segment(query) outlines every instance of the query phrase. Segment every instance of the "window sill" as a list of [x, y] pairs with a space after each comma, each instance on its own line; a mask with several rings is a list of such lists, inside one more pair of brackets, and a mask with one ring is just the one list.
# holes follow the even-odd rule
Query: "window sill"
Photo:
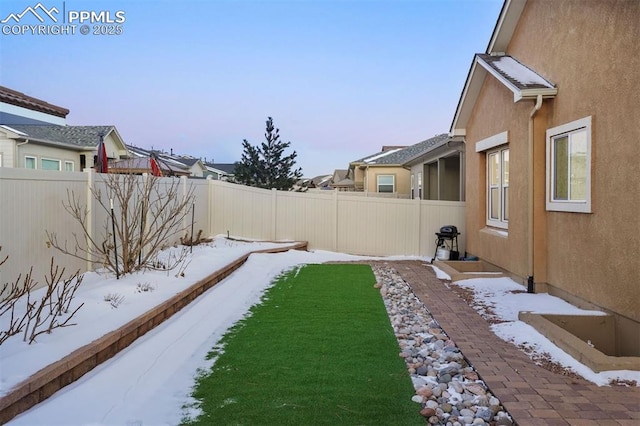
[[485, 227], [480, 230], [481, 234], [482, 233], [492, 236], [501, 238], [506, 239], [508, 238], [508, 230], [506, 229], [502, 229], [490, 227]]

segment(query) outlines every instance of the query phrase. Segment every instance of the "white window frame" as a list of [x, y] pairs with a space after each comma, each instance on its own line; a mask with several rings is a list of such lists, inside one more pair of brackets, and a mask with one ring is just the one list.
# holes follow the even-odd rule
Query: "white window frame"
[[[64, 163], [65, 171], [70, 172], [74, 172], [75, 170], [75, 164], [73, 161], [65, 160]], [[68, 170], [67, 166], [69, 165], [71, 166]]]
[[[505, 172], [505, 153], [507, 156], [507, 164], [508, 160], [509, 148], [507, 144], [497, 149], [490, 150], [486, 152], [486, 166], [487, 170], [486, 183], [487, 192], [486, 201], [486, 224], [490, 226], [504, 229], [508, 229], [508, 212], [509, 167]], [[490, 158], [495, 154], [498, 159], [498, 183], [491, 183], [491, 165]], [[498, 214], [497, 218], [492, 218], [492, 208], [493, 206], [491, 197], [492, 193], [492, 189], [497, 190], [498, 194], [497, 206]]]
[[45, 169], [42, 164], [43, 162], [48, 161], [52, 162], [56, 162], [58, 166], [57, 169], [57, 171], [61, 171], [61, 164], [62, 164], [60, 160], [48, 158], [41, 158], [41, 170], [52, 171], [56, 170], [56, 169]]
[[[509, 149], [508, 141], [509, 137], [508, 130], [479, 141], [475, 145], [475, 152], [485, 152], [485, 166], [486, 174], [485, 185], [486, 191], [485, 210], [486, 222], [487, 226], [495, 227], [503, 229], [508, 229], [508, 218], [507, 211], [509, 206], [508, 193], [509, 184], [508, 183], [508, 177], [510, 170], [506, 172], [507, 178], [505, 183], [505, 175], [503, 172], [504, 151], [508, 153]], [[499, 168], [498, 173], [500, 180], [497, 186], [499, 197], [499, 215], [498, 219], [493, 219], [491, 215], [491, 190], [490, 157], [494, 154], [498, 154], [499, 162]]]
[[418, 172], [418, 198], [421, 199], [423, 198], [422, 190], [423, 182], [422, 176], [422, 172]]
[[[592, 116], [583, 118], [546, 130], [546, 210], [551, 211], [571, 212], [580, 213], [592, 213], [591, 196], [591, 159], [592, 151], [591, 147], [592, 141]], [[567, 136], [569, 139], [567, 144], [571, 144], [572, 135], [576, 135], [583, 132], [586, 133], [586, 152], [585, 189], [585, 200], [564, 200], [554, 199], [555, 175], [555, 157], [554, 142], [558, 139]], [[568, 181], [568, 191], [571, 192], [571, 185]]]
[[[37, 157], [33, 156], [25, 155], [24, 160], [24, 168], [26, 169], [30, 169], [34, 170], [38, 169], [37, 164]], [[27, 166], [27, 160], [33, 160], [33, 168]]]
[[[379, 193], [395, 193], [395, 175], [391, 174], [379, 174], [381, 175], [376, 175], [376, 191]], [[381, 187], [380, 178], [384, 178], [382, 177], [391, 177], [392, 181], [391, 187], [392, 186], [391, 191], [380, 191], [380, 185]], [[389, 184], [384, 182], [383, 186], [388, 186]]]

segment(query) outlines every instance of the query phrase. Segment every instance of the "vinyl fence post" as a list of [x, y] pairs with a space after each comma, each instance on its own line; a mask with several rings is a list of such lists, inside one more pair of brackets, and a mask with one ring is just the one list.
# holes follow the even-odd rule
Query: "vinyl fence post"
[[272, 188], [272, 210], [272, 214], [271, 235], [272, 235], [271, 239], [274, 241], [278, 240], [277, 239], [277, 190], [276, 188]]
[[336, 252], [338, 251], [338, 231], [339, 225], [338, 221], [339, 219], [338, 212], [339, 214], [338, 203], [338, 189], [334, 189], [334, 214], [334, 218], [333, 247], [333, 251]]
[[119, 279], [119, 273], [117, 247], [116, 233], [115, 222], [114, 208], [113, 199], [110, 199], [111, 218], [112, 222], [113, 239], [114, 245], [114, 251], [116, 275], [117, 279]]
[[191, 235], [190, 240], [191, 238], [190, 245], [190, 253], [194, 252], [193, 251], [194, 239], [193, 234], [194, 236], [194, 224], [195, 206], [195, 202], [193, 202], [192, 205], [191, 225]]
[[421, 205], [421, 201], [422, 200], [418, 199], [416, 200], [417, 206], [417, 239], [418, 237], [417, 246], [418, 251], [415, 255], [420, 256], [422, 255], [422, 228]]
[[206, 177], [207, 187], [207, 197], [206, 201], [207, 217], [207, 233], [204, 235], [208, 236], [213, 235], [213, 207], [212, 209], [213, 203], [213, 179], [211, 175]]
[[[91, 247], [91, 240], [94, 240], [94, 231], [93, 226], [94, 220], [93, 197], [93, 193], [92, 191], [94, 183], [94, 170], [89, 168], [85, 168], [85, 172], [87, 176], [87, 190], [86, 197], [87, 219], [87, 230], [86, 241], [87, 247]], [[91, 254], [91, 250], [87, 250], [86, 262], [86, 271], [93, 271], [93, 260]]]

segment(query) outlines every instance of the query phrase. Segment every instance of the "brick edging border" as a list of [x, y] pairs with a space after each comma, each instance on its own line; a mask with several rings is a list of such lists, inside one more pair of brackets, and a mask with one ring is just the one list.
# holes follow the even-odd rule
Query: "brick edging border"
[[16, 416], [43, 401], [65, 386], [77, 380], [92, 369], [114, 356], [137, 339], [169, 318], [209, 289], [217, 284], [245, 263], [251, 254], [262, 253], [276, 253], [292, 250], [307, 250], [308, 242], [296, 242], [283, 247], [259, 250], [247, 253], [201, 280], [115, 330], [74, 351], [61, 359], [45, 367], [14, 387], [11, 391], [0, 399], [0, 424], [5, 424]]

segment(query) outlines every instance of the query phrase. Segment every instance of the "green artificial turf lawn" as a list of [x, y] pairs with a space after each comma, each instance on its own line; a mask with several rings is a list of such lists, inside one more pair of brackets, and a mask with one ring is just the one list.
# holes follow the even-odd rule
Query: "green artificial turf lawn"
[[187, 424], [210, 425], [230, 424], [237, 425], [310, 425], [333, 424], [368, 425], [399, 425], [426, 424], [419, 414], [420, 405], [411, 401], [413, 387], [403, 360], [379, 291], [373, 287], [375, 278], [369, 265], [333, 264], [328, 265], [308, 265], [285, 274], [266, 292], [262, 303], [253, 307], [250, 316], [233, 327], [222, 340], [223, 350], [210, 353], [218, 358], [211, 372], [199, 378], [193, 396], [202, 402], [203, 415]]

